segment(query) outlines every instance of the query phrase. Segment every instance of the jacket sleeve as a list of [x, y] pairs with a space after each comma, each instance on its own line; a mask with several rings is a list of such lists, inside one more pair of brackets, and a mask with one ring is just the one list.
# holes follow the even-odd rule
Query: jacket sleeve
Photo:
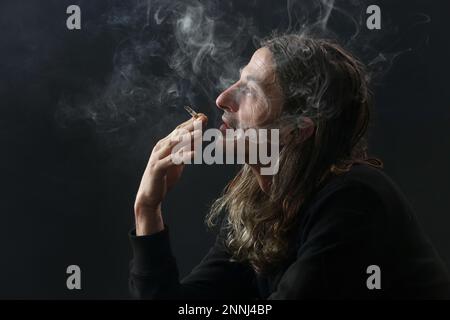
[[250, 267], [244, 264], [230, 261], [230, 256], [224, 245], [224, 231], [222, 227], [214, 244], [199, 264], [192, 270], [190, 274], [180, 281], [176, 260], [172, 253], [169, 236], [169, 229], [166, 225], [164, 230], [148, 236], [136, 236], [134, 228], [129, 235], [133, 252], [133, 258], [130, 263], [129, 289], [134, 298], [147, 299], [199, 299], [256, 298], [257, 292], [254, 274]]

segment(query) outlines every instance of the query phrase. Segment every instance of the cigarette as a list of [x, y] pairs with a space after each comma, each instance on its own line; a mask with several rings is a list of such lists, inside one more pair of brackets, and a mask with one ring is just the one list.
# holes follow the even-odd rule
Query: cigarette
[[184, 106], [184, 108], [192, 117], [196, 118], [198, 115], [199, 114], [195, 111], [189, 106]]

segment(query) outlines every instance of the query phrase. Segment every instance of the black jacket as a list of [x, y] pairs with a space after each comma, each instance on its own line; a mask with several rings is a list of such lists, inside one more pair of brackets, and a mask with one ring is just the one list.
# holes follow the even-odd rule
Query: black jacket
[[[291, 244], [293, 254], [271, 274], [263, 276], [258, 275], [245, 263], [230, 262], [230, 256], [224, 244], [224, 233], [222, 228], [213, 246], [200, 263], [180, 282], [176, 261], [171, 250], [168, 227], [158, 233], [148, 236], [136, 237], [134, 229], [129, 233], [134, 256], [130, 264], [130, 290], [133, 297], [155, 299], [224, 299], [228, 298], [263, 299], [360, 298], [364, 299], [381, 298], [450, 298], [450, 282], [446, 268], [419, 226], [410, 206], [403, 195], [389, 177], [381, 170], [365, 165], [355, 165], [349, 172], [330, 179], [301, 210], [297, 236]], [[379, 266], [381, 289], [368, 289], [367, 280], [374, 272], [367, 268], [373, 265]]]

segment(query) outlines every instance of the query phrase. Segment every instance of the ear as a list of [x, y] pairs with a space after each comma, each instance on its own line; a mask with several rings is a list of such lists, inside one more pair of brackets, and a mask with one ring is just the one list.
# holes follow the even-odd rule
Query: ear
[[301, 143], [305, 141], [311, 137], [314, 133], [315, 125], [311, 118], [307, 117], [300, 117], [298, 124], [289, 127], [289, 129], [285, 129], [284, 138], [282, 138], [283, 144], [293, 142], [297, 144]]

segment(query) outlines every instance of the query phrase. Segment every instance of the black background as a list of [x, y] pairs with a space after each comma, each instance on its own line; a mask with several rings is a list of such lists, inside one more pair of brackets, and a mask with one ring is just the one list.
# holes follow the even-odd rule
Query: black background
[[[94, 26], [101, 23], [103, 14], [111, 9], [113, 1], [47, 1], [2, 1], [0, 5], [0, 197], [0, 298], [127, 298], [128, 263], [131, 256], [127, 233], [133, 225], [133, 202], [140, 178], [153, 144], [187, 115], [178, 113], [158, 127], [159, 119], [149, 117], [147, 123], [128, 126], [113, 134], [100, 133], [91, 123], [79, 119], [62, 128], [56, 117], [63, 95], [90, 97], [89, 85], [104, 85], [113, 69], [113, 57], [120, 38], [113, 29], [95, 33], [84, 30], [70, 32], [66, 27], [66, 7], [71, 4], [80, 4], [83, 24]], [[386, 172], [395, 180], [410, 200], [422, 225], [446, 263], [450, 264], [450, 224], [449, 159], [450, 113], [448, 81], [448, 28], [445, 16], [449, 9], [434, 2], [433, 12], [429, 1], [404, 1], [376, 1], [381, 6], [383, 18], [390, 17], [389, 28], [398, 28], [394, 36], [384, 38], [376, 44], [388, 48], [390, 42], [400, 40], [398, 51], [410, 47], [414, 49], [397, 57], [379, 80], [376, 89], [376, 106], [370, 138], [371, 152], [385, 161]], [[236, 168], [221, 166], [190, 166], [165, 203], [164, 217], [171, 230], [172, 244], [183, 276], [204, 256], [214, 238], [213, 233], [207, 232], [203, 219], [209, 204], [219, 193]], [[241, 7], [236, 3], [233, 10], [240, 10], [253, 19], [261, 34], [267, 33], [278, 24], [279, 15], [272, 14], [275, 3], [252, 1]], [[71, 264], [80, 265], [82, 272], [82, 291], [69, 291], [66, 287], [66, 267]], [[432, 23], [416, 23], [417, 13], [429, 15]], [[203, 111], [215, 114], [212, 106], [201, 107]], [[211, 90], [212, 101], [219, 92]], [[282, 8], [285, 4], [277, 2], [277, 7]]]

